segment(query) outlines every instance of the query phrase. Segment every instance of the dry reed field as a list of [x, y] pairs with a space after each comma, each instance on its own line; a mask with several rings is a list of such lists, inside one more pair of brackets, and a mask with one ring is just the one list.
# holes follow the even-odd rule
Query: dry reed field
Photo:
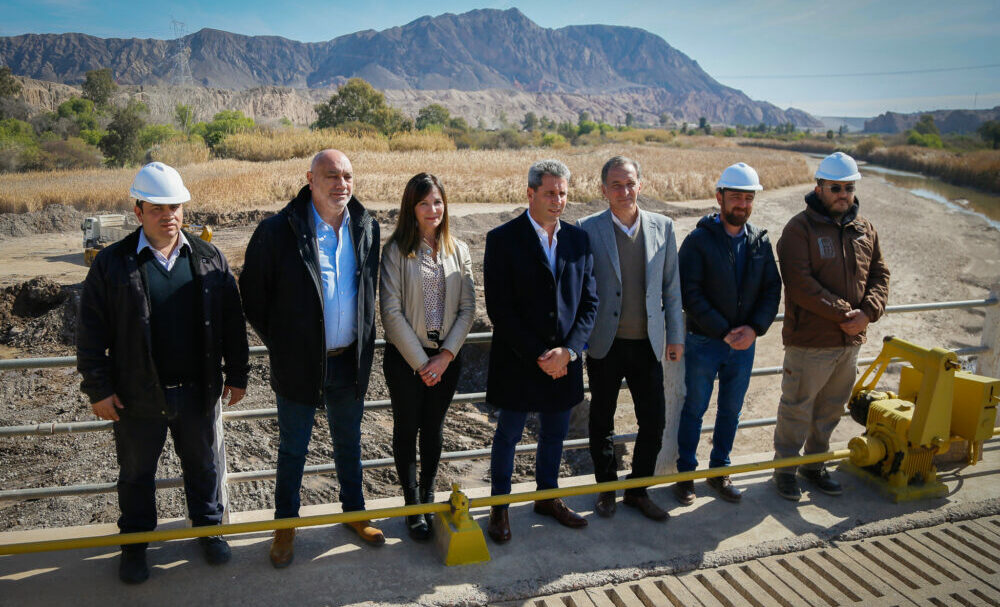
[[[729, 146], [684, 148], [653, 145], [609, 145], [566, 149], [400, 151], [368, 150], [348, 151], [356, 173], [356, 193], [361, 201], [397, 202], [409, 177], [426, 170], [441, 178], [451, 202], [524, 202], [528, 166], [536, 160], [552, 156], [565, 162], [574, 174], [570, 184], [570, 200], [585, 201], [600, 197], [600, 168], [609, 156], [623, 153], [642, 163], [645, 196], [672, 201], [710, 197], [719, 174], [727, 166], [741, 160], [756, 168], [766, 189], [808, 182], [812, 177], [803, 158], [798, 154], [775, 150]], [[308, 158], [268, 162], [254, 162], [223, 159], [183, 166], [180, 170], [198, 210], [222, 212], [272, 206], [291, 198], [304, 183], [309, 162]], [[87, 211], [125, 209], [132, 205], [127, 192], [136, 168], [40, 172], [0, 175], [0, 212], [31, 212], [51, 204], [63, 204]]]

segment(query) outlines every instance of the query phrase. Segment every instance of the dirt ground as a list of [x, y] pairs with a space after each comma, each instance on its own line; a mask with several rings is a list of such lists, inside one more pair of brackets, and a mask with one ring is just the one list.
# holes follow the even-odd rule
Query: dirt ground
[[[876, 224], [892, 275], [890, 304], [982, 298], [1000, 277], [1000, 233], [975, 216], [953, 212], [938, 203], [914, 196], [873, 177], [860, 183], [861, 212]], [[0, 358], [72, 354], [79, 286], [86, 273], [80, 249], [82, 213], [65, 207], [49, 208], [36, 214], [0, 217]], [[0, 439], [0, 486], [7, 489], [115, 481], [116, 469], [113, 441], [109, 431], [83, 434]], [[73, 368], [0, 372], [0, 426], [91, 420], [95, 418], [78, 388], [79, 378]], [[884, 335], [897, 335], [922, 344], [952, 348], [979, 345], [984, 311], [980, 309], [889, 315], [871, 326], [862, 356], [874, 355]], [[114, 494], [0, 503], [0, 530], [115, 521], [118, 513]], [[472, 248], [479, 306], [474, 332], [491, 330], [482, 302], [482, 257], [486, 231], [512, 217], [522, 208], [515, 205], [452, 205], [453, 231]], [[278, 429], [274, 420], [232, 422], [226, 425], [227, 458], [232, 471], [275, 468]], [[207, 216], [190, 209], [190, 220], [212, 224], [217, 243], [237, 272], [242, 263], [244, 247], [258, 220], [282, 205], [267, 209]], [[489, 447], [494, 424], [486, 404], [453, 405], [445, 428], [445, 451]], [[769, 229], [774, 242], [786, 220], [802, 209], [806, 185], [761, 193], [751, 221]], [[391, 415], [386, 410], [366, 413], [362, 427], [365, 459], [391, 457]], [[644, 199], [641, 206], [675, 218], [679, 243], [701, 216], [716, 207], [713, 199], [671, 204]], [[745, 401], [743, 419], [775, 416], [779, 392], [779, 377], [755, 378]], [[488, 459], [441, 465], [437, 489], [444, 490], [452, 480], [471, 486], [488, 484]], [[272, 508], [272, 481], [230, 485], [231, 508], [235, 511]], [[485, 391], [486, 347], [469, 345], [461, 353], [465, 367], [458, 392]], [[237, 408], [273, 407], [266, 358], [254, 358], [248, 396]], [[769, 453], [773, 428], [743, 430], [736, 439], [735, 454]], [[312, 476], [304, 481], [303, 504], [337, 500], [335, 477]], [[774, 326], [758, 343], [755, 367], [781, 365], [780, 326]], [[394, 470], [366, 471], [366, 495], [374, 497], [398, 494]], [[308, 464], [331, 462], [332, 450], [325, 420], [319, 415]], [[184, 515], [183, 494], [178, 488], [158, 492], [160, 517]], [[592, 470], [587, 452], [567, 451], [562, 474], [586, 474]], [[388, 399], [378, 354], [367, 399]], [[623, 392], [617, 422], [618, 432], [635, 432], [628, 395]], [[394, 223], [396, 204], [371, 204], [386, 236]], [[604, 202], [570, 203], [565, 214], [570, 221], [605, 208]], [[160, 477], [179, 476], [178, 461], [169, 446], [161, 461]], [[529, 480], [534, 471], [531, 457], [517, 459], [516, 481]], [[835, 432], [835, 440], [845, 440], [859, 431], [846, 419]], [[712, 445], [706, 436], [698, 454], [704, 459]], [[585, 436], [583, 419], [576, 420], [574, 434]], [[625, 448], [621, 466], [628, 468], [629, 458]], [[712, 423], [711, 406], [704, 422]], [[585, 405], [576, 417], [584, 418]]]

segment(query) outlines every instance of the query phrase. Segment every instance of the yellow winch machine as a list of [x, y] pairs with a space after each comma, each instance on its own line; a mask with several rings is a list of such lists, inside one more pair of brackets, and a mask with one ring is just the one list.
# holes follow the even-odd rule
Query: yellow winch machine
[[[879, 355], [865, 371], [855, 385], [848, 408], [853, 419], [866, 427], [865, 433], [849, 441], [850, 459], [840, 467], [873, 483], [896, 502], [931, 497], [941, 497], [947, 494], [947, 487], [937, 479], [934, 456], [948, 452], [954, 443], [967, 442], [965, 458], [970, 466], [980, 459], [983, 441], [992, 436], [1000, 394], [1000, 380], [961, 371], [956, 353], [940, 348], [925, 348], [894, 337], [887, 337]], [[874, 390], [878, 382], [893, 358], [899, 358], [910, 364], [901, 369], [898, 393]]]

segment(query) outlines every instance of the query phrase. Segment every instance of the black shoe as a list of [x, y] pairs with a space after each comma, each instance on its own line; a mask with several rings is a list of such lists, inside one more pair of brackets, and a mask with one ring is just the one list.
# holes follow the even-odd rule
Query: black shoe
[[200, 544], [206, 561], [212, 565], [219, 565], [229, 562], [231, 558], [231, 551], [227, 542], [220, 536], [212, 536], [208, 537], [202, 537], [198, 538]]
[[429, 539], [431, 535], [431, 530], [424, 514], [407, 515], [406, 522], [410, 537], [415, 540], [420, 541], [425, 541]]
[[794, 475], [786, 473], [774, 473], [773, 478], [778, 494], [785, 499], [792, 501], [799, 501], [802, 495]]
[[710, 477], [706, 479], [706, 483], [719, 494], [723, 500], [733, 503], [740, 503], [742, 492], [733, 485], [729, 476], [722, 476], [720, 477]]
[[120, 559], [119, 572], [119, 577], [121, 581], [127, 584], [139, 584], [145, 581], [149, 578], [149, 569], [146, 560], [146, 551], [145, 547], [137, 548], [133, 546], [123, 546]]
[[673, 493], [678, 502], [685, 506], [693, 504], [696, 498], [693, 481], [692, 480], [676, 482], [673, 486]]
[[818, 469], [807, 469], [799, 467], [797, 471], [797, 474], [810, 482], [823, 493], [833, 496], [838, 496], [842, 494], [843, 490], [841, 484], [833, 479], [825, 467]]
[[[420, 494], [421, 503], [426, 504], [430, 504], [434, 503], [435, 492], [432, 484], [430, 489], [421, 489]], [[433, 533], [433, 522], [434, 514], [429, 513], [429, 514], [424, 515], [426, 524], [428, 528], [429, 533]]]
[[623, 504], [635, 508], [641, 512], [645, 517], [655, 521], [667, 521], [669, 518], [669, 513], [661, 508], [646, 495], [641, 495], [625, 492], [623, 499]]

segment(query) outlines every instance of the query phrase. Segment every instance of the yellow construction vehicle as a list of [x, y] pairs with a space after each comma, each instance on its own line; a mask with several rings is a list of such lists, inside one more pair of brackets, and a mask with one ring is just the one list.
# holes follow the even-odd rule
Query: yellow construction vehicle
[[[888, 336], [879, 355], [865, 371], [855, 385], [848, 407], [853, 419], [866, 427], [865, 433], [849, 441], [850, 460], [841, 467], [872, 482], [896, 502], [927, 497], [940, 497], [947, 494], [947, 487], [937, 479], [934, 456], [949, 451], [952, 443], [967, 442], [966, 462], [973, 466], [980, 457], [983, 441], [992, 436], [1000, 395], [1000, 380], [962, 372], [956, 353], [940, 348], [926, 348]], [[874, 390], [878, 382], [893, 358], [900, 358], [910, 364], [901, 369], [898, 393]]]
[[[80, 226], [84, 235], [83, 244], [85, 265], [89, 267], [99, 251], [112, 243], [122, 239], [136, 228], [137, 224], [133, 222], [131, 216], [126, 214], [106, 214], [85, 218]], [[214, 231], [207, 225], [184, 224], [182, 228], [188, 231], [197, 233], [202, 240], [210, 242]]]

